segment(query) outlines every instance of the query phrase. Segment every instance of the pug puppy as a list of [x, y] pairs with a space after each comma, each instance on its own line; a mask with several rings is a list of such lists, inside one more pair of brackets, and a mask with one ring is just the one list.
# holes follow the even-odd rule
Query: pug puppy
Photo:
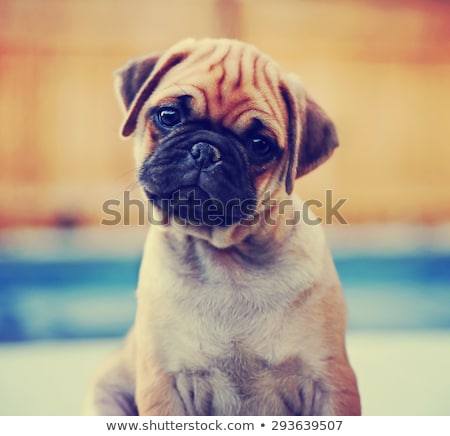
[[86, 414], [118, 415], [359, 415], [361, 411], [356, 379], [347, 357], [345, 341], [346, 309], [340, 283], [321, 228], [298, 219], [303, 203], [293, 193], [294, 181], [324, 162], [339, 144], [333, 123], [305, 90], [297, 77], [284, 73], [274, 61], [251, 45], [228, 39], [186, 39], [163, 52], [132, 60], [117, 72], [117, 91], [125, 112], [122, 136], [133, 136], [138, 180], [158, 217], [157, 224], [150, 226], [140, 270], [136, 319], [124, 345], [103, 366], [86, 400]]

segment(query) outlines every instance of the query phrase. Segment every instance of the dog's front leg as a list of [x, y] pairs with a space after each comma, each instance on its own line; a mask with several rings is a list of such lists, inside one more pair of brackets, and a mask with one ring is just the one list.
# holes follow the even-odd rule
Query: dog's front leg
[[265, 376], [258, 384], [253, 395], [253, 400], [248, 405], [247, 414], [263, 416], [269, 415], [280, 416], [306, 416], [333, 415], [335, 414], [330, 402], [330, 398], [326, 388], [322, 382], [313, 379], [307, 376], [297, 375], [291, 375], [284, 377]]
[[262, 380], [257, 384], [256, 393], [256, 400], [249, 408], [253, 415], [285, 415], [308, 416], [328, 416], [361, 415], [359, 396], [354, 375], [346, 360], [341, 361], [333, 359], [329, 359], [333, 367], [333, 379], [325, 375], [320, 376], [313, 370], [306, 365], [302, 364], [301, 360], [295, 358], [286, 361], [265, 374]]
[[175, 415], [198, 416], [223, 415], [239, 415], [241, 403], [235, 388], [223, 373], [217, 369], [207, 370], [196, 369], [198, 370], [182, 370], [173, 374], [151, 371], [152, 377], [146, 376], [141, 384], [138, 376], [137, 391], [137, 403], [140, 415]]
[[186, 409], [176, 389], [176, 382], [174, 376], [165, 372], [156, 366], [154, 362], [148, 360], [138, 363], [136, 386], [136, 402], [139, 415], [152, 416], [183, 416], [188, 414]]

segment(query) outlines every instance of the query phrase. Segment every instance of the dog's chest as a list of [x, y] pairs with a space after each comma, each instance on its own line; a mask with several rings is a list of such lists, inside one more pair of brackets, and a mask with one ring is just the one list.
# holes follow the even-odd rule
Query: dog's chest
[[276, 298], [268, 295], [264, 299], [257, 295], [257, 291], [264, 292], [260, 282], [268, 282], [262, 277], [247, 273], [241, 277], [242, 272], [226, 273], [217, 270], [207, 281], [192, 281], [179, 275], [173, 280], [171, 289], [166, 288], [164, 303], [167, 316], [161, 320], [161, 331], [165, 343], [164, 348], [167, 353], [170, 369], [174, 371], [185, 368], [206, 367], [219, 364], [224, 368], [236, 367], [239, 372], [245, 372], [250, 363], [249, 356], [243, 356], [243, 350], [252, 350], [252, 354], [265, 356], [269, 359], [279, 334], [279, 327], [283, 309], [268, 306], [275, 306]]
[[138, 312], [141, 312], [142, 327], [150, 333], [152, 348], [156, 348], [159, 355], [165, 355], [167, 368], [174, 371], [187, 367], [204, 367], [212, 359], [231, 355], [234, 344], [238, 344], [262, 358], [271, 361], [281, 346], [285, 313], [290, 311], [293, 303], [306, 288], [310, 287], [315, 278], [315, 265], [308, 257], [299, 262], [298, 255], [287, 250], [275, 253], [269, 259], [262, 257], [256, 252], [249, 261], [233, 253], [210, 249], [207, 245], [199, 243], [169, 244], [160, 231], [149, 235], [149, 245], [152, 249], [145, 252], [141, 272], [138, 294]]
[[157, 256], [148, 261], [141, 277], [138, 293], [139, 299], [138, 310], [143, 312], [141, 319], [151, 333], [153, 344], [162, 354], [167, 355], [167, 365], [173, 370], [188, 366], [204, 365], [208, 359], [229, 354], [234, 343], [245, 343], [246, 347], [266, 353], [262, 348], [266, 349], [274, 334], [273, 327], [276, 323], [275, 317], [280, 317], [281, 307], [294, 297], [294, 292], [284, 290], [277, 281], [273, 266], [264, 267], [242, 266], [227, 257], [218, 258], [205, 254], [198, 256], [179, 256], [159, 243], [160, 251]]

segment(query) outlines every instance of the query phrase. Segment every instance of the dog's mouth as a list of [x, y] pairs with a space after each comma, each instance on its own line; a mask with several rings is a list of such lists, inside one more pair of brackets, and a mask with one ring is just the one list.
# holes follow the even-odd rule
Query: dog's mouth
[[190, 185], [181, 187], [169, 193], [160, 194], [156, 194], [145, 188], [143, 188], [149, 200], [162, 212], [163, 216], [172, 217], [184, 224], [195, 226], [222, 227], [231, 226], [251, 217], [255, 213], [256, 203], [253, 199], [243, 200], [236, 198], [232, 198], [225, 202], [211, 196], [208, 192], [197, 185]]

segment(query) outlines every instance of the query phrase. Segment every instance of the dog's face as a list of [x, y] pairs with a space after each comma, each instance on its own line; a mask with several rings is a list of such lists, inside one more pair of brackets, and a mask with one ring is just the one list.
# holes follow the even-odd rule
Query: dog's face
[[250, 225], [256, 214], [263, 213], [265, 207], [264, 198], [279, 199], [292, 194], [294, 180], [317, 166], [329, 156], [337, 144], [334, 126], [315, 102], [307, 96], [298, 80], [293, 76], [284, 74], [275, 62], [252, 46], [235, 40], [190, 39], [182, 41], [163, 53], [133, 60], [117, 72], [117, 88], [126, 112], [126, 120], [121, 133], [125, 136], [134, 135], [139, 181], [148, 197], [158, 210], [162, 211], [167, 221], [182, 220], [186, 231], [209, 240], [216, 246], [228, 246], [241, 241], [259, 227]]

